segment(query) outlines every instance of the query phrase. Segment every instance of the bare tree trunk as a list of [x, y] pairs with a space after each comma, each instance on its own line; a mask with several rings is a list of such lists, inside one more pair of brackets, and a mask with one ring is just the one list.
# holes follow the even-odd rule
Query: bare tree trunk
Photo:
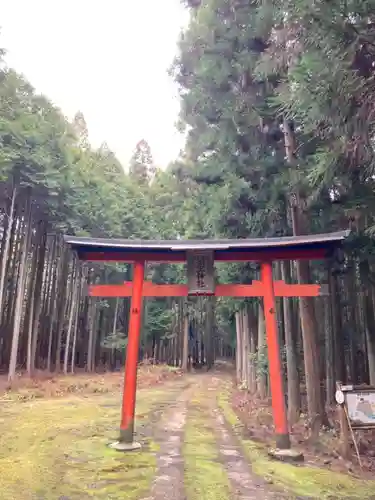
[[250, 358], [249, 362], [250, 368], [249, 374], [250, 380], [250, 384], [249, 388], [251, 393], [252, 394], [256, 393], [257, 387], [256, 364], [255, 365], [256, 350], [257, 340], [256, 342], [258, 332], [257, 329], [257, 319], [254, 313], [254, 309], [248, 305], [247, 310], [248, 323], [250, 342], [249, 348], [250, 354]]
[[74, 318], [75, 314], [75, 310], [77, 306], [78, 279], [77, 274], [77, 269], [75, 269], [72, 278], [72, 296], [70, 306], [69, 319], [64, 357], [64, 374], [67, 375], [68, 371], [68, 365], [70, 345], [72, 331]]
[[[311, 423], [311, 438], [317, 439], [322, 423], [323, 414], [322, 401], [322, 396], [320, 384], [320, 373], [318, 360], [320, 359], [319, 354], [317, 334], [317, 327], [314, 308], [314, 305], [311, 299], [304, 297], [299, 297], [299, 306], [301, 322], [304, 357], [306, 386], [307, 396], [308, 410]], [[297, 267], [298, 283], [309, 283], [309, 270], [308, 263], [303, 261], [297, 261]]]
[[185, 310], [184, 319], [183, 341], [182, 363], [182, 369], [187, 372], [188, 366], [188, 347], [189, 325], [189, 318], [187, 309]]
[[11, 203], [8, 218], [7, 229], [5, 235], [5, 242], [3, 251], [2, 255], [0, 273], [0, 318], [2, 318], [3, 314], [4, 297], [5, 285], [5, 280], [7, 273], [7, 265], [9, 261], [9, 254], [10, 244], [14, 221], [14, 214], [16, 195], [16, 189], [14, 186], [12, 193]]
[[31, 274], [29, 282], [29, 286], [28, 295], [30, 297], [30, 301], [28, 309], [27, 348], [27, 373], [30, 377], [32, 373], [32, 347], [33, 325], [34, 310], [35, 300], [35, 286], [37, 270], [37, 256], [38, 252], [37, 249], [34, 253], [34, 258], [31, 265]]
[[95, 315], [96, 311], [95, 307], [94, 298], [89, 298], [89, 302], [90, 302], [88, 313], [89, 329], [88, 348], [87, 353], [88, 351], [87, 360], [87, 371], [91, 372], [92, 370], [93, 358], [93, 347], [94, 333]]
[[242, 310], [241, 315], [241, 320], [242, 326], [241, 330], [242, 332], [243, 352], [243, 356], [242, 367], [243, 365], [244, 378], [247, 390], [250, 390], [250, 374], [249, 351], [249, 328], [247, 312], [246, 310]]
[[24, 214], [27, 219], [25, 226], [24, 241], [20, 265], [20, 269], [15, 310], [15, 317], [13, 329], [11, 352], [9, 366], [8, 379], [11, 383], [14, 380], [16, 373], [18, 349], [19, 343], [20, 331], [25, 293], [25, 288], [27, 273], [28, 251], [32, 233], [31, 226], [31, 201], [29, 196], [26, 202]]
[[361, 330], [362, 328], [360, 315], [358, 313], [358, 295], [356, 287], [356, 263], [354, 259], [351, 261], [350, 270], [347, 279], [348, 300], [350, 315], [349, 325], [350, 331], [350, 382], [355, 385], [359, 383], [359, 378], [358, 376], [360, 369], [358, 365], [357, 354], [359, 347]]
[[206, 302], [206, 339], [205, 344], [206, 342], [206, 356], [207, 370], [211, 369], [214, 363], [213, 348], [214, 319], [214, 303], [213, 301], [214, 297], [207, 297]]
[[340, 303], [340, 296], [337, 276], [330, 271], [329, 274], [330, 303], [332, 308], [332, 330], [331, 334], [333, 338], [334, 354], [334, 358], [335, 380], [345, 384], [346, 380], [346, 375], [342, 328], [342, 309]]
[[236, 367], [237, 379], [237, 383], [239, 386], [242, 382], [243, 377], [242, 364], [243, 357], [242, 354], [242, 339], [241, 330], [240, 313], [236, 311], [235, 315], [236, 325], [236, 337], [237, 341], [236, 346]]
[[[71, 371], [72, 375], [74, 373], [75, 365], [76, 348], [77, 332], [78, 323], [79, 315], [79, 301], [77, 304], [75, 316], [74, 330], [73, 341], [72, 351], [71, 360]], [[82, 284], [81, 286], [81, 291], [82, 289]]]
[[[300, 384], [298, 368], [298, 363], [296, 343], [296, 336], [293, 330], [292, 313], [292, 302], [290, 298], [285, 297], [283, 310], [284, 316], [285, 339], [286, 347], [287, 369], [288, 406], [288, 419], [291, 426], [298, 421], [300, 413]], [[291, 276], [290, 261], [281, 261], [281, 269], [282, 279], [287, 283], [291, 283]]]
[[375, 321], [371, 289], [371, 285], [369, 280], [370, 270], [368, 261], [363, 261], [360, 265], [361, 280], [363, 287], [363, 307], [365, 319], [366, 331], [366, 343], [368, 360], [369, 370], [369, 381], [370, 385], [375, 385]]
[[47, 309], [49, 318], [48, 339], [47, 364], [47, 369], [50, 373], [51, 369], [52, 352], [53, 330], [56, 320], [57, 300], [57, 286], [60, 266], [61, 264], [61, 258], [58, 262], [58, 243], [56, 238], [51, 251], [51, 285], [48, 291], [50, 291], [50, 296], [47, 303]]
[[264, 311], [261, 303], [259, 303], [258, 310], [258, 351], [257, 374], [257, 378], [258, 392], [261, 399], [265, 399], [267, 395], [267, 374], [265, 370], [266, 356], [265, 324]]
[[38, 253], [37, 266], [36, 278], [35, 287], [35, 295], [34, 310], [32, 332], [31, 358], [30, 363], [30, 369], [32, 373], [35, 368], [35, 363], [37, 346], [39, 335], [40, 328], [39, 327], [42, 304], [42, 297], [43, 277], [45, 270], [46, 242], [46, 234], [45, 229], [43, 226], [40, 244]]
[[[313, 439], [317, 438], [322, 423], [323, 413], [322, 396], [320, 384], [320, 376], [319, 367], [316, 361], [319, 359], [319, 355], [316, 320], [313, 301], [309, 298], [299, 297], [299, 305], [302, 333], [304, 355], [306, 386], [307, 394], [308, 410], [311, 423], [311, 431]], [[305, 200], [301, 199], [298, 189], [289, 200], [291, 208], [293, 235], [300, 235], [308, 233], [308, 226], [306, 216], [304, 212], [304, 204]], [[285, 118], [284, 123], [284, 129], [285, 149], [289, 164], [293, 165], [296, 158], [296, 146], [294, 133], [288, 122]], [[299, 260], [296, 264], [298, 284], [309, 283], [310, 274], [308, 262]]]
[[331, 296], [329, 302], [325, 301], [324, 304], [325, 337], [325, 350], [326, 372], [326, 402], [328, 406], [335, 403], [334, 402], [336, 386], [335, 381], [334, 358], [334, 344], [332, 332], [332, 313], [331, 302], [333, 299]]
[[62, 262], [62, 271], [59, 276], [58, 288], [57, 289], [58, 297], [57, 308], [58, 306], [57, 327], [57, 337], [55, 357], [55, 369], [58, 373], [61, 369], [61, 355], [62, 335], [65, 322], [65, 314], [67, 302], [67, 294], [68, 288], [67, 284], [68, 280], [68, 273], [69, 265], [66, 250], [65, 248], [62, 248], [60, 258]]
[[[94, 313], [93, 328], [92, 349], [91, 370], [93, 373], [96, 369], [96, 353], [97, 349], [96, 349], [98, 337], [98, 326], [100, 314], [99, 316], [98, 311], [97, 304], [95, 301], [94, 306]], [[116, 358], [118, 350], [115, 350], [115, 366], [116, 369]]]

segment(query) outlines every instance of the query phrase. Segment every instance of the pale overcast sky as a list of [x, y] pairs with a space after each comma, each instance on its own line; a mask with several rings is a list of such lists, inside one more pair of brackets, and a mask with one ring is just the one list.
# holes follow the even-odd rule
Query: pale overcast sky
[[24, 74], [35, 88], [49, 97], [70, 119], [78, 109], [84, 113], [89, 129], [91, 142], [95, 147], [105, 140], [116, 153], [125, 167], [137, 141], [145, 137], [151, 145], [156, 163], [162, 167], [176, 157], [184, 142], [174, 127], [179, 109], [176, 87], [168, 76], [167, 71], [176, 53], [176, 45], [181, 28], [186, 25], [188, 15], [178, 0], [32, 0], [3, 0], [1, 4], [0, 33], [0, 46], [7, 50], [6, 60], [8, 64]]

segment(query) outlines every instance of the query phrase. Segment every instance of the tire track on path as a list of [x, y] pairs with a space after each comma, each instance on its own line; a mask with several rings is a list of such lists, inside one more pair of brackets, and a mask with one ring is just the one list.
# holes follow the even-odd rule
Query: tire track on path
[[216, 397], [224, 378], [214, 373], [206, 386], [207, 390], [207, 396], [206, 400], [211, 414], [215, 422], [215, 432], [221, 461], [224, 466], [231, 484], [233, 492], [233, 500], [278, 500], [287, 499], [292, 500], [294, 497], [282, 491], [273, 489], [263, 478], [256, 475], [251, 471], [251, 466], [243, 453], [242, 447], [238, 440], [228, 428], [225, 420], [220, 410], [218, 409]]
[[196, 389], [197, 379], [193, 378], [193, 383], [189, 384], [188, 388], [184, 389], [177, 399], [167, 410], [160, 423], [155, 427], [154, 438], [159, 447], [157, 454], [157, 472], [151, 488], [151, 494], [143, 500], [186, 500], [184, 488], [184, 461], [182, 451], [188, 404], [188, 401]]

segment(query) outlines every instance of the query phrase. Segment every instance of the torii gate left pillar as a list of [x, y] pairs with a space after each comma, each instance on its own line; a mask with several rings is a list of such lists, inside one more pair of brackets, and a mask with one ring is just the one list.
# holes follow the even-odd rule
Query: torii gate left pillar
[[129, 329], [125, 368], [124, 383], [122, 406], [120, 430], [120, 436], [117, 442], [111, 443], [110, 447], [120, 451], [129, 451], [141, 448], [140, 443], [134, 441], [134, 430], [136, 399], [137, 371], [140, 338], [141, 326], [142, 300], [142, 295], [144, 279], [144, 269], [145, 265], [144, 261], [139, 260], [134, 262], [133, 270], [133, 283], [130, 310]]

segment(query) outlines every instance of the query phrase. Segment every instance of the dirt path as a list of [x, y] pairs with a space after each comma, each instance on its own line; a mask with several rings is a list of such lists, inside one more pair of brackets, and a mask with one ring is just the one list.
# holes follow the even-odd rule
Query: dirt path
[[220, 454], [229, 478], [235, 492], [235, 498], [245, 500], [266, 500], [286, 498], [292, 498], [288, 494], [272, 491], [263, 478], [257, 477], [252, 473], [248, 462], [244, 456], [240, 446], [228, 429], [223, 416], [217, 409], [212, 410], [216, 416], [216, 427], [218, 438], [218, 443]]
[[159, 447], [157, 454], [157, 473], [153, 481], [151, 492], [151, 496], [146, 500], [181, 500], [185, 498], [184, 491], [184, 463], [182, 453], [182, 449], [188, 400], [194, 388], [190, 387], [183, 391], [175, 403], [171, 404], [161, 421], [154, 429], [154, 438]]

